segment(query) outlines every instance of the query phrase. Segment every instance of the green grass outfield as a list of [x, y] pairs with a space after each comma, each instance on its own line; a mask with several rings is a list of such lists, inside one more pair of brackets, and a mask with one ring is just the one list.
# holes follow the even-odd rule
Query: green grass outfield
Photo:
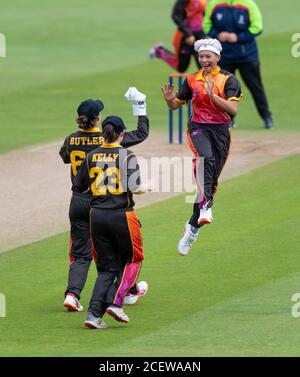
[[[102, 355], [161, 356], [192, 356], [219, 355], [226, 356], [265, 355], [300, 356], [300, 320], [292, 317], [291, 313], [293, 293], [300, 292], [300, 260], [299, 256], [300, 196], [300, 156], [295, 156], [272, 164], [248, 174], [223, 183], [218, 193], [214, 211], [215, 224], [205, 227], [190, 255], [181, 258], [177, 253], [177, 241], [181, 236], [184, 223], [190, 213], [191, 205], [184, 204], [182, 196], [140, 210], [139, 215], [142, 222], [146, 258], [140, 278], [149, 281], [149, 294], [136, 306], [127, 309], [131, 321], [128, 325], [120, 324], [107, 317], [109, 328], [103, 331], [86, 329], [82, 325], [86, 313], [66, 313], [62, 304], [67, 275], [68, 235], [63, 234], [0, 255], [0, 291], [7, 296], [7, 318], [0, 318], [0, 356], [31, 355], [48, 356], [77, 355], [98, 356]], [[87, 306], [95, 274], [93, 267], [81, 302]]]
[[[147, 54], [153, 43], [162, 40], [170, 48], [174, 27], [169, 14], [174, 0], [156, 0], [148, 1], [132, 0], [125, 2], [121, 0], [89, 0], [88, 4], [78, 0], [53, 0], [49, 1], [29, 0], [2, 0], [0, 10], [0, 32], [7, 36], [7, 58], [0, 59], [0, 126], [1, 130], [0, 153], [26, 145], [41, 142], [49, 142], [63, 137], [74, 129], [75, 110], [80, 101], [88, 97], [100, 97], [106, 104], [104, 115], [116, 113], [125, 118], [128, 124], [136, 123], [132, 117], [130, 105], [122, 97], [128, 86], [136, 86], [148, 95], [148, 108], [153, 129], [167, 131], [167, 110], [159, 90], [171, 71], [162, 61], [150, 61]], [[296, 78], [300, 76], [300, 59], [296, 59], [291, 56], [291, 35], [299, 31], [299, 23], [300, 3], [293, 0], [259, 0], [258, 2], [263, 12], [265, 21], [265, 32], [259, 39], [260, 52], [264, 80], [277, 127], [276, 132], [298, 129], [300, 95]], [[257, 115], [247, 90], [240, 108], [238, 119], [239, 130], [261, 129], [262, 124]], [[195, 71], [194, 64], [190, 71]]]

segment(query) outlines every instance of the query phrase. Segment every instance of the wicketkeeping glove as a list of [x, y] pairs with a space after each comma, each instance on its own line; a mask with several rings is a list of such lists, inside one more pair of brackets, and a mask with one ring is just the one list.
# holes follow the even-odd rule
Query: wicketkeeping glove
[[147, 115], [146, 108], [146, 95], [140, 92], [134, 87], [130, 87], [127, 91], [124, 96], [126, 99], [132, 103], [133, 115], [138, 116]]

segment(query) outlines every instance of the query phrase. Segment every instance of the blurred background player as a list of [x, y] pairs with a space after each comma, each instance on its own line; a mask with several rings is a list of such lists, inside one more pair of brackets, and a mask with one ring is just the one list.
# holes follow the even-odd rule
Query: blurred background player
[[204, 37], [203, 30], [203, 16], [208, 0], [177, 0], [173, 8], [172, 15], [173, 22], [178, 26], [173, 38], [174, 53], [165, 48], [162, 43], [156, 44], [149, 52], [150, 58], [160, 58], [177, 71], [181, 73], [186, 71], [190, 63], [191, 57], [194, 56], [196, 64], [200, 69], [197, 53], [194, 50], [194, 43], [195, 41]]
[[[70, 311], [82, 311], [83, 307], [80, 303], [80, 296], [86, 282], [90, 265], [93, 258], [93, 251], [90, 236], [89, 218], [90, 202], [93, 195], [89, 192], [82, 193], [78, 192], [74, 192], [71, 199], [69, 211], [70, 227], [70, 262], [68, 278], [68, 284], [65, 294], [64, 306]], [[102, 101], [89, 99], [80, 104], [77, 110], [78, 117], [76, 121], [81, 129], [67, 136], [59, 153], [64, 162], [71, 165], [71, 181], [73, 182], [79, 168], [88, 153], [96, 148], [103, 143], [102, 133], [99, 128], [100, 114], [104, 107]], [[138, 115], [138, 126], [136, 131], [125, 132], [122, 144], [126, 148], [140, 143], [148, 137], [149, 131], [149, 121], [147, 115]], [[147, 292], [144, 282], [140, 286], [134, 286], [128, 295], [128, 304], [134, 304], [138, 299]]]
[[210, 0], [206, 10], [204, 20], [204, 32], [212, 38], [217, 38], [222, 44], [223, 50], [220, 65], [223, 69], [234, 74], [237, 69], [238, 69], [242, 78], [252, 95], [258, 112], [264, 123], [265, 129], [270, 129], [274, 127], [272, 118], [261, 77], [258, 49], [255, 37], [262, 33], [263, 29], [262, 15], [256, 3], [252, 0]]
[[134, 285], [139, 274], [144, 257], [140, 224], [134, 209], [133, 193], [139, 194], [144, 192], [140, 187], [140, 176], [138, 163], [134, 153], [120, 146], [125, 134], [125, 126], [121, 118], [110, 115], [102, 123], [104, 142], [100, 147], [88, 154], [73, 182], [72, 191], [77, 192], [91, 191], [93, 195], [91, 203], [90, 219], [91, 235], [96, 254], [96, 262], [99, 273], [95, 283], [93, 292], [90, 302], [87, 316], [84, 325], [93, 329], [102, 329], [107, 327], [102, 318], [106, 312], [118, 321], [128, 323], [129, 318], [122, 308], [127, 291]]
[[[188, 76], [184, 82], [177, 96], [173, 91], [173, 87], [169, 84], [165, 85], [162, 90], [166, 101], [170, 109], [175, 110], [192, 99], [192, 117], [188, 125], [187, 135], [189, 147], [194, 155], [193, 164], [194, 174], [197, 185], [197, 197], [193, 209], [193, 214], [185, 226], [185, 233], [178, 245], [178, 250], [181, 255], [188, 254], [199, 233], [200, 227], [213, 221], [212, 212], [213, 198], [217, 190], [219, 177], [228, 157], [231, 140], [229, 125], [232, 116], [236, 114], [238, 106], [238, 102], [242, 96], [240, 84], [236, 77], [230, 73], [221, 69], [218, 65], [221, 55], [222, 47], [218, 39], [203, 39], [195, 42], [195, 49], [199, 55], [199, 61], [202, 68], [199, 72]], [[201, 173], [204, 162], [203, 172], [204, 170], [203, 184], [201, 180]]]

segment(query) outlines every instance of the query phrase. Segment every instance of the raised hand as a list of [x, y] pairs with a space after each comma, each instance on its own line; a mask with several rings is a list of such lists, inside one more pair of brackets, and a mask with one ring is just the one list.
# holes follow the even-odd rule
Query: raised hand
[[132, 105], [133, 113], [134, 116], [143, 116], [147, 115], [146, 108], [146, 95], [138, 91], [137, 88], [133, 87], [129, 87], [127, 91], [124, 96]]
[[205, 90], [207, 94], [211, 97], [214, 96], [214, 82], [211, 76], [210, 75], [205, 77], [204, 77], [206, 85], [205, 86]]
[[166, 84], [162, 87], [162, 91], [165, 99], [167, 102], [171, 102], [172, 100], [176, 99], [176, 93], [173, 92], [174, 88], [174, 85], [172, 85], [169, 83], [167, 84]]

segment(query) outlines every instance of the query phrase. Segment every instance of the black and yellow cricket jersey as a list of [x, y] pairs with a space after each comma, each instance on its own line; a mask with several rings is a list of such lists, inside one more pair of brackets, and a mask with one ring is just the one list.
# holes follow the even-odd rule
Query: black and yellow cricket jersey
[[112, 209], [132, 209], [134, 202], [132, 192], [137, 190], [140, 184], [140, 171], [137, 159], [133, 152], [117, 144], [103, 144], [102, 146], [89, 153], [79, 169], [76, 176], [73, 181], [72, 190], [75, 192], [92, 194], [93, 198], [91, 201], [91, 208]]
[[[78, 170], [86, 156], [90, 152], [103, 144], [104, 140], [103, 141], [102, 133], [99, 128], [92, 128], [88, 130], [80, 130], [67, 136], [62, 147], [61, 148], [59, 153], [63, 161], [67, 164], [71, 163], [71, 181], [73, 182]], [[129, 132], [125, 132], [125, 134], [121, 144], [124, 148], [128, 148], [144, 141], [149, 136], [149, 120], [147, 116], [138, 116], [138, 122], [137, 129]]]

